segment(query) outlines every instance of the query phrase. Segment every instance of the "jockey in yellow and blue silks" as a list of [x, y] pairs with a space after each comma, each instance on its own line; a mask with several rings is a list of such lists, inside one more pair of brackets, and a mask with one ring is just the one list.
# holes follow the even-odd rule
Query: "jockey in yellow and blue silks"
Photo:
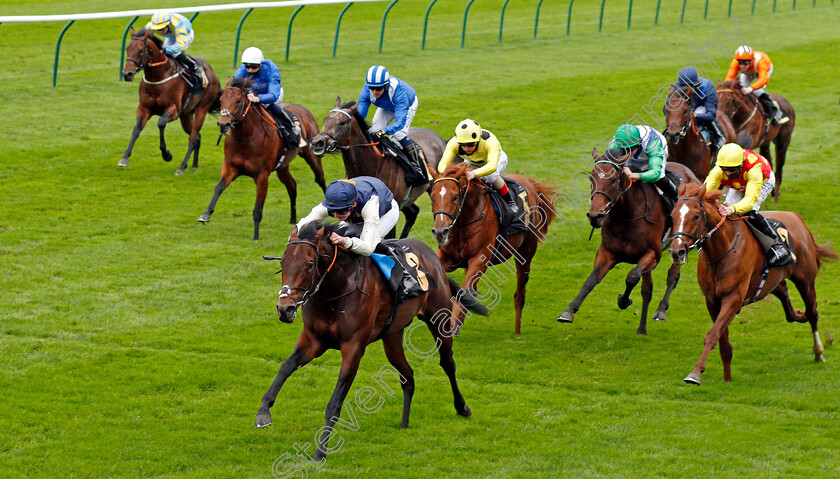
[[[234, 78], [246, 78], [250, 80], [251, 90], [246, 96], [251, 102], [262, 104], [279, 122], [283, 135], [285, 148], [290, 149], [298, 145], [300, 140], [300, 131], [280, 106], [284, 95], [284, 91], [281, 80], [281, 74], [277, 65], [269, 59], [264, 58], [263, 52], [259, 48], [251, 46], [243, 51], [240, 67], [234, 73]], [[304, 141], [300, 146], [306, 146]]]
[[409, 84], [398, 78], [391, 76], [386, 68], [380, 65], [371, 66], [366, 75], [366, 81], [360, 93], [358, 100], [357, 112], [362, 118], [366, 118], [371, 104], [376, 105], [377, 109], [370, 124], [369, 132], [376, 136], [388, 135], [400, 144], [404, 150], [417, 164], [421, 164], [420, 147], [407, 136], [408, 131], [418, 106], [418, 99], [414, 90]]
[[[716, 88], [712, 81], [700, 76], [694, 67], [687, 66], [678, 71], [677, 88], [688, 88], [688, 101], [696, 119], [700, 125], [705, 127], [711, 136], [712, 150], [712, 157], [722, 147], [726, 140], [723, 132], [716, 119], [718, 100]], [[663, 111], [667, 116], [668, 103], [663, 106]]]
[[614, 136], [608, 146], [605, 156], [610, 159], [617, 159], [629, 154], [629, 158], [625, 161], [623, 171], [632, 180], [637, 180], [646, 183], [653, 183], [662, 190], [671, 209], [678, 198], [677, 189], [679, 185], [674, 185], [665, 173], [668, 154], [665, 139], [661, 133], [650, 127], [645, 125], [638, 126], [630, 124], [625, 124], [618, 127]]
[[165, 54], [180, 62], [189, 68], [192, 73], [202, 80], [202, 86], [206, 86], [207, 79], [202, 66], [193, 58], [185, 53], [194, 40], [194, 32], [190, 21], [185, 17], [177, 13], [162, 10], [154, 13], [149, 23], [144, 27], [160, 34], [164, 37], [163, 45]]
[[399, 217], [399, 206], [388, 187], [380, 180], [373, 177], [362, 176], [333, 181], [326, 188], [324, 201], [315, 206], [307, 216], [299, 221], [297, 225], [298, 230], [308, 223], [319, 221], [331, 216], [342, 222], [363, 226], [358, 237], [347, 237], [334, 232], [329, 237], [333, 244], [341, 245], [360, 255], [370, 256], [379, 243], [395, 226]]
[[438, 172], [442, 174], [447, 167], [451, 164], [457, 155], [463, 157], [473, 169], [467, 171], [467, 179], [479, 178], [483, 181], [492, 185], [502, 196], [514, 213], [518, 213], [518, 208], [514, 201], [508, 188], [502, 177], [508, 164], [508, 157], [502, 149], [499, 141], [491, 132], [482, 129], [476, 121], [467, 119], [458, 124], [455, 130], [455, 137], [449, 140], [438, 166]]
[[795, 261], [775, 231], [759, 211], [762, 204], [773, 190], [775, 185], [775, 177], [769, 161], [761, 155], [749, 149], [745, 149], [734, 143], [728, 143], [720, 150], [716, 164], [703, 182], [708, 192], [723, 187], [726, 195], [723, 204], [719, 205], [718, 210], [722, 216], [737, 214], [746, 216], [751, 225], [763, 234], [776, 241], [770, 249], [769, 265], [774, 266], [781, 266]]

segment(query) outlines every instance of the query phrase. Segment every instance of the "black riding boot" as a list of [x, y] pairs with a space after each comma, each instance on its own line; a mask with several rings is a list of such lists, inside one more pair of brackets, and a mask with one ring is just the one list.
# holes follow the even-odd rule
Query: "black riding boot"
[[653, 183], [661, 189], [664, 195], [664, 198], [668, 206], [667, 214], [670, 215], [671, 212], [678, 199], [678, 185], [674, 185], [667, 174], [660, 179]]
[[207, 80], [202, 66], [192, 57], [186, 53], [182, 53], [175, 58], [181, 63], [186, 66], [193, 78], [194, 83], [193, 88], [193, 93], [196, 93], [202, 90], [207, 84]]
[[283, 137], [287, 149], [298, 147], [300, 140], [300, 132], [295, 126], [285, 110], [275, 103], [271, 103], [267, 108], [277, 121], [278, 123], [278, 129]]
[[775, 103], [767, 92], [763, 92], [758, 98], [766, 110], [773, 123], [778, 124], [783, 124], [790, 120], [789, 119], [780, 108], [777, 108]]
[[416, 172], [418, 177], [421, 177], [427, 180], [429, 179], [424, 156], [421, 148], [407, 136], [402, 139], [399, 142], [407, 156], [412, 163], [412, 167]]
[[726, 139], [724, 134], [716, 119], [709, 123], [709, 131], [712, 136], [711, 140], [712, 144], [712, 157], [716, 154], [725, 143]]
[[774, 240], [774, 243], [767, 252], [769, 266], [781, 266], [791, 263], [795, 261], [785, 245], [782, 242], [777, 233], [772, 227], [764, 216], [759, 213], [751, 210], [746, 216], [751, 225], [757, 230], [766, 236]]
[[514, 216], [519, 211], [518, 207], [513, 199], [510, 189], [506, 194], [502, 195], [502, 198], [506, 201], [509, 206], [510, 210], [514, 213]]

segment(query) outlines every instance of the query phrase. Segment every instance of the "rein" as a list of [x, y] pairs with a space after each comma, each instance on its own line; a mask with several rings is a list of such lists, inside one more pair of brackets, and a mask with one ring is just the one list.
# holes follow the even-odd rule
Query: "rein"
[[[757, 100], [752, 97], [749, 98], [753, 104], [752, 110], [747, 118], [738, 124], [735, 128], [736, 131], [741, 129], [744, 125], [748, 123], [758, 110]], [[733, 120], [735, 116], [740, 109], [741, 106], [746, 100], [749, 95], [743, 95], [740, 101], [735, 106], [732, 113], [726, 116], [731, 120]], [[729, 89], [723, 89], [721, 90], [716, 90], [719, 92], [726, 92], [734, 94], [735, 92]], [[734, 99], [730, 102], [734, 103]]]
[[[607, 216], [618, 201], [633, 185], [635, 181], [629, 178], [630, 183], [625, 189], [617, 193], [615, 199], [605, 192], [597, 189], [592, 194], [593, 197], [599, 193], [603, 195], [609, 200], [604, 213]], [[599, 160], [595, 162], [595, 166], [600, 163], [609, 164], [617, 169], [619, 182], [623, 172], [621, 165], [609, 160]], [[615, 190], [619, 190], [617, 186]], [[646, 213], [643, 217], [647, 217]], [[604, 178], [606, 177], [602, 176], [600, 177]]]
[[337, 136], [333, 136], [323, 131], [320, 133], [329, 138], [332, 142], [328, 142], [327, 151], [335, 151], [336, 148], [342, 150], [347, 150], [351, 148], [371, 146], [376, 154], [381, 158], [385, 156], [377, 147], [378, 143], [374, 142], [343, 146], [337, 143], [351, 130], [354, 119], [352, 115], [342, 109], [332, 109], [329, 113], [337, 112], [347, 116], [350, 121], [344, 130], [340, 132]]
[[[323, 273], [313, 289], [312, 286], [315, 281], [314, 273], [310, 278], [309, 283], [306, 288], [300, 287], [292, 287], [284, 284], [279, 291], [279, 298], [291, 297], [290, 292], [296, 290], [304, 291], [300, 300], [295, 300], [296, 307], [299, 307], [307, 302], [311, 297], [317, 293], [327, 275], [334, 265], [337, 258], [338, 246], [334, 247], [334, 254], [331, 263]], [[300, 244], [305, 244], [314, 247], [316, 252], [316, 257], [321, 257], [318, 244], [307, 240], [298, 240], [296, 241], [290, 241], [287, 245]]]
[[[137, 38], [138, 41], [142, 40], [144, 47], [142, 51], [143, 55], [141, 62], [130, 57], [125, 61], [130, 61], [136, 65], [135, 74], [141, 70], [157, 67], [169, 63], [171, 59], [168, 56], [164, 55], [164, 59], [158, 62], [151, 62], [150, 57], [148, 39], [146, 38]], [[160, 85], [178, 77], [181, 74], [176, 70], [175, 74], [160, 81], [151, 82], [147, 80], [144, 73], [142, 81], [150, 85]]]
[[[700, 249], [703, 243], [713, 235], [726, 220], [730, 216], [722, 216], [720, 221], [705, 234], [700, 234], [706, 227], [707, 223], [707, 219], [704, 202], [697, 198], [693, 197], [679, 197], [678, 201], [686, 200], [695, 201], [700, 204], [702, 213], [702, 222], [698, 224], [697, 230], [695, 234], [680, 232], [674, 232], [672, 237], [680, 239], [687, 251], [697, 248]], [[729, 249], [722, 254], [716, 259], [705, 262], [708, 264], [712, 264], [716, 263], [722, 259], [735, 249], [740, 239], [741, 231], [740, 226], [737, 230], [735, 239]], [[695, 241], [690, 245], [685, 241], [684, 236]], [[730, 218], [731, 221], [738, 221], [746, 219], [740, 218], [736, 219]]]
[[[434, 180], [433, 184], [446, 180], [454, 181], [458, 186], [458, 200], [459, 204], [457, 212], [454, 216], [447, 212], [442, 210], [436, 211], [433, 213], [433, 217], [439, 214], [449, 217], [452, 221], [450, 227], [454, 227], [462, 212], [464, 204], [464, 201], [468, 192], [472, 182], [470, 180], [464, 189], [461, 188], [461, 185], [458, 179], [451, 177], [441, 177]], [[472, 221], [463, 225], [464, 226], [474, 223], [483, 218], [483, 211], [478, 220]]]

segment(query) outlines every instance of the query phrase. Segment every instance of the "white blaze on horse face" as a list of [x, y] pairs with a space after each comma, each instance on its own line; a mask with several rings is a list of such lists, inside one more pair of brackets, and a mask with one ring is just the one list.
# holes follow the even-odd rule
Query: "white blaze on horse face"
[[444, 187], [442, 187], [440, 192], [439, 195], [442, 199], [445, 196], [446, 192], [446, 188]]
[[684, 225], [686, 216], [689, 211], [689, 205], [683, 204], [679, 210], [679, 224], [675, 231], [680, 232], [684, 232]]

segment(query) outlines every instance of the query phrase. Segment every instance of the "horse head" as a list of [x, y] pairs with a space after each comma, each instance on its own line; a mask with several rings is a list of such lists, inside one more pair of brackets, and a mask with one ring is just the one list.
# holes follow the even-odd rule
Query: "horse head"
[[434, 226], [431, 230], [438, 245], [447, 245], [452, 227], [456, 224], [462, 212], [470, 186], [471, 182], [467, 177], [468, 165], [467, 163], [449, 165], [442, 175], [434, 180], [430, 193], [434, 219]]
[[138, 72], [148, 67], [158, 65], [158, 62], [166, 62], [167, 58], [163, 52], [162, 43], [160, 39], [151, 34], [150, 30], [145, 27], [135, 32], [133, 28], [129, 32], [132, 38], [126, 47], [126, 61], [122, 70], [122, 74], [124, 81], [132, 81]]
[[670, 255], [673, 262], [680, 265], [684, 264], [690, 250], [698, 247], [708, 238], [704, 236], [710, 222], [719, 221], [714, 203], [723, 193], [719, 190], [707, 191], [705, 185], [697, 185], [686, 183], [682, 183], [679, 188], [679, 199], [672, 211], [673, 238], [670, 249]]
[[590, 206], [587, 216], [593, 228], [600, 228], [612, 208], [632, 185], [630, 180], [623, 172], [623, 165], [630, 153], [618, 148], [610, 148], [605, 152], [603, 157], [599, 155], [597, 149], [593, 149], [592, 154], [595, 164], [589, 178], [593, 188], [591, 197]]
[[[325, 225], [321, 222], [314, 222], [303, 226], [300, 231], [293, 231], [290, 236], [288, 245], [281, 259], [282, 283], [277, 304], [277, 311], [280, 321], [286, 323], [292, 323], [300, 306], [307, 302], [309, 298], [317, 292], [324, 278], [329, 271], [329, 267], [319, 266], [323, 258], [333, 258], [337, 253], [337, 248], [332, 247], [326, 239], [330, 225]], [[333, 249], [333, 255], [327, 255], [322, 252], [329, 249]]]
[[674, 86], [670, 91], [665, 101], [665, 118], [667, 125], [665, 136], [670, 144], [677, 145], [681, 139], [685, 137], [692, 125], [694, 120], [693, 111], [689, 102], [690, 86], [680, 87]]
[[742, 92], [739, 80], [730, 80], [728, 81], [718, 82], [717, 86], [718, 104], [718, 109], [724, 113], [731, 120], [741, 108], [747, 107], [746, 102], [746, 95]]
[[220, 98], [220, 116], [217, 124], [221, 134], [228, 134], [232, 126], [240, 122], [250, 108], [252, 102], [246, 97], [250, 90], [250, 80], [247, 78], [235, 78], [231, 81], [229, 77]]
[[358, 123], [355, 119], [357, 106], [356, 102], [349, 102], [342, 105], [340, 97], [335, 100], [334, 107], [324, 119], [322, 131], [314, 136], [310, 142], [310, 148], [316, 155], [321, 156], [326, 153], [332, 153], [338, 148], [347, 148], [349, 145], [349, 137], [348, 133], [354, 128], [354, 123], [358, 128]]

